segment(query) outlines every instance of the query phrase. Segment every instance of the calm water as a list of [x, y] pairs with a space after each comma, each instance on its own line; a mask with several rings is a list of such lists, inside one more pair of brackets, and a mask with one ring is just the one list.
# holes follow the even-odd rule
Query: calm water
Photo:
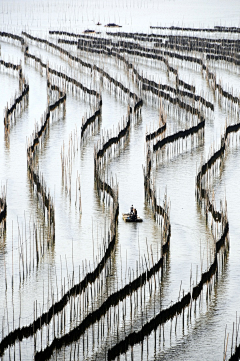
[[[36, 256], [33, 252], [35, 226], [43, 240], [47, 230], [36, 194], [32, 190], [27, 171], [27, 141], [47, 107], [47, 89], [45, 73], [41, 74], [32, 62], [25, 62], [20, 46], [1, 37], [1, 58], [16, 64], [22, 62], [23, 70], [30, 88], [28, 105], [16, 119], [7, 142], [4, 136], [3, 111], [18, 90], [18, 77], [13, 73], [2, 68], [0, 74], [0, 107], [2, 114], [0, 125], [0, 185], [7, 188], [7, 219], [6, 234], [0, 238], [0, 337], [20, 325], [26, 325], [33, 321], [34, 303], [37, 299], [38, 314], [47, 310], [52, 301], [52, 290], [55, 298], [61, 295], [61, 285], [65, 284], [66, 290], [72, 280], [73, 270], [75, 283], [83, 276], [83, 268], [92, 267], [98, 256], [110, 224], [110, 208], [100, 200], [94, 187], [94, 169], [93, 158], [94, 148], [103, 130], [112, 130], [127, 114], [128, 99], [121, 98], [111, 92], [105, 80], [102, 85], [97, 76], [95, 81], [86, 70], [72, 66], [58, 54], [29, 42], [29, 52], [39, 56], [53, 68], [61, 69], [87, 86], [101, 92], [103, 101], [102, 116], [98, 126], [80, 147], [80, 132], [83, 115], [92, 113], [93, 105], [81, 93], [77, 95], [67, 92], [66, 107], [55, 114], [38, 155], [38, 167], [54, 200], [56, 223], [56, 243], [46, 250], [36, 268]], [[236, 113], [231, 114], [226, 106], [219, 104], [201, 71], [188, 63], [168, 59], [179, 71], [179, 77], [187, 82], [195, 85], [197, 93], [214, 102], [215, 112], [207, 112], [204, 137], [198, 136], [183, 142], [179, 153], [168, 156], [167, 147], [162, 153], [162, 158], [154, 167], [153, 174], [161, 205], [166, 191], [171, 205], [170, 214], [172, 233], [169, 254], [161, 283], [161, 293], [158, 286], [153, 298], [147, 296], [143, 315], [137, 310], [131, 325], [129, 314], [129, 298], [126, 303], [128, 317], [124, 327], [121, 317], [122, 304], [118, 307], [120, 314], [120, 339], [132, 329], [139, 330], [142, 323], [154, 316], [160, 307], [164, 308], [177, 301], [180, 289], [189, 292], [192, 272], [192, 282], [199, 278], [201, 267], [205, 270], [209, 263], [213, 247], [213, 238], [195, 198], [195, 178], [200, 162], [208, 157], [212, 144], [217, 148], [227, 119], [230, 124], [239, 120]], [[39, 37], [46, 37], [55, 42], [58, 37], [48, 35], [49, 30], [63, 30], [79, 33], [88, 28], [106, 33], [105, 23], [114, 22], [121, 25], [124, 32], [150, 32], [150, 25], [211, 27], [215, 25], [240, 26], [240, 1], [139, 1], [58, 1], [10, 1], [2, 0], [0, 6], [0, 30], [20, 34], [22, 30]], [[156, 360], [218, 360], [223, 359], [225, 327], [229, 333], [227, 357], [231, 353], [232, 325], [240, 311], [239, 307], [240, 293], [239, 288], [240, 258], [239, 198], [240, 156], [239, 133], [230, 144], [223, 161], [221, 172], [214, 177], [212, 184], [217, 207], [226, 196], [230, 231], [230, 249], [226, 263], [213, 286], [212, 298], [206, 302], [206, 289], [196, 307], [196, 313], [190, 320], [186, 317], [184, 329], [180, 316], [176, 325], [174, 319], [172, 325], [173, 331], [170, 338], [171, 322], [165, 325], [165, 342], [157, 329], [157, 346], [152, 334], [144, 344], [143, 357]], [[116, 248], [111, 258], [110, 276], [106, 279], [103, 273], [102, 297], [112, 293], [136, 275], [136, 262], [152, 249], [154, 261], [159, 257], [160, 241], [160, 228], [154, 221], [151, 210], [144, 197], [143, 168], [145, 164], [146, 147], [145, 140], [146, 130], [157, 128], [159, 116], [159, 104], [143, 94], [144, 103], [140, 117], [133, 122], [127, 142], [107, 165], [106, 172], [117, 180], [119, 187], [119, 219]], [[79, 341], [81, 359], [104, 359], [106, 350], [118, 339], [114, 328], [97, 345], [92, 342], [92, 330], [89, 331], [89, 348], [83, 352], [83, 337]], [[139, 91], [122, 66], [118, 66], [115, 60], [77, 54], [85, 60], [96, 63], [132, 90]], [[239, 94], [239, 68], [216, 63], [209, 65], [225, 87]], [[174, 84], [173, 79], [167, 77], [165, 68], [161, 63], [138, 59], [138, 71], [163, 83]], [[6, 351], [2, 359], [19, 358], [19, 346], [23, 360], [34, 359], [34, 339], [30, 338]], [[71, 197], [64, 187], [62, 181], [61, 151], [64, 143], [65, 155], [72, 150]], [[188, 126], [184, 112], [181, 118], [171, 110], [167, 115], [167, 135]], [[120, 215], [127, 211], [133, 202], [144, 220], [143, 224], [125, 224]], [[76, 179], [80, 174], [82, 211], [80, 215], [78, 196], [76, 202]], [[57, 354], [58, 359], [70, 359], [71, 347], [67, 347]], [[133, 352], [135, 359], [141, 359], [141, 346], [135, 346]], [[94, 307], [101, 305], [101, 296], [94, 298]], [[67, 317], [67, 330], [76, 324]], [[40, 337], [38, 333], [37, 350], [41, 348]], [[46, 339], [46, 328], [43, 332], [44, 347]], [[131, 349], [125, 355], [131, 360]], [[71, 143], [71, 136], [75, 143], [75, 152]], [[69, 315], [69, 304], [65, 312]], [[103, 25], [96, 27], [98, 21]]]

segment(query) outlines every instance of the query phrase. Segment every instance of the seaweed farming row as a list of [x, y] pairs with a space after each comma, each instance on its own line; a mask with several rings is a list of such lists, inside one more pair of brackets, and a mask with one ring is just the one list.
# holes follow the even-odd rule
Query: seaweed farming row
[[9, 62], [6, 62], [3, 60], [0, 61], [1, 66], [5, 67], [7, 69], [11, 69], [18, 72], [20, 94], [19, 95], [15, 95], [15, 97], [12, 101], [11, 107], [7, 105], [5, 109], [4, 122], [5, 130], [7, 134], [10, 130], [11, 123], [13, 122], [16, 117], [16, 112], [20, 112], [26, 105], [27, 107], [29, 89], [29, 85], [27, 84], [25, 79], [22, 73], [22, 66], [20, 65], [16, 65]]
[[0, 199], [0, 221], [1, 227], [3, 223], [5, 227], [6, 225], [7, 208], [6, 197], [6, 190], [4, 189], [3, 188], [2, 193]]
[[[222, 220], [222, 229], [224, 229], [223, 233], [220, 239], [216, 243], [216, 252], [215, 256], [214, 261], [210, 267], [209, 270], [203, 273], [199, 284], [194, 287], [192, 296], [194, 300], [199, 296], [203, 288], [204, 284], [209, 282], [211, 278], [215, 273], [217, 269], [217, 254], [222, 246], [223, 246], [227, 237], [228, 231], [228, 222], [225, 215], [219, 218]], [[108, 357], [113, 359], [122, 352], [124, 352], [121, 348], [132, 346], [136, 343], [140, 342], [141, 336], [143, 339], [145, 333], [150, 332], [151, 328], [148, 324], [144, 329], [144, 331], [141, 330], [141, 335], [140, 339], [137, 338], [136, 333], [132, 334], [120, 344], [117, 344], [113, 349], [109, 350]], [[193, 127], [191, 130], [181, 131], [175, 135], [169, 136], [169, 139], [164, 139], [166, 143], [157, 143], [162, 145], [164, 145], [168, 142], [170, 143], [180, 138], [183, 138], [192, 134], [196, 132], [203, 127], [205, 123], [204, 119], [200, 116], [203, 120], [200, 122], [200, 126]], [[178, 307], [174, 305], [173, 307], [174, 311], [173, 310], [174, 314], [182, 311], [190, 302], [190, 293], [182, 299], [183, 306], [180, 304], [181, 307], [178, 310]], [[208, 208], [212, 211], [213, 205]], [[156, 151], [159, 148], [157, 147], [153, 149]], [[155, 327], [159, 323], [155, 322]], [[192, 107], [187, 107], [187, 111], [190, 108]], [[172, 314], [169, 318], [173, 318]], [[186, 303], [185, 305], [185, 299], [187, 299]], [[212, 111], [214, 109], [212, 105]], [[201, 113], [195, 113], [199, 115]], [[149, 330], [146, 332], [145, 329]], [[217, 219], [215, 216], [215, 220]], [[177, 310], [176, 312], [175, 307]]]
[[[98, 309], [88, 314], [84, 320], [75, 328], [63, 336], [54, 338], [51, 344], [45, 349], [36, 353], [36, 359], [49, 359], [54, 350], [60, 349], [64, 346], [66, 346], [79, 339], [90, 326], [100, 321], [102, 317], [106, 315], [109, 310], [127, 297], [135, 292], [140, 288], [142, 294], [142, 286], [146, 283], [156, 274], [163, 265], [164, 259], [164, 254], [169, 250], [170, 234], [168, 234], [162, 249], [162, 256], [152, 267], [135, 279], [116, 292], [110, 295], [102, 304]], [[117, 191], [114, 192], [113, 188], [106, 182], [102, 181], [100, 175], [104, 171], [101, 171], [102, 167], [102, 163], [100, 163], [100, 159], [104, 157], [107, 149], [120, 142], [122, 138], [128, 136], [130, 124], [131, 114], [128, 115], [128, 120], [124, 128], [120, 130], [117, 136], [106, 140], [107, 141], [102, 140], [103, 145], [95, 150], [95, 158], [94, 162], [95, 176], [95, 180], [97, 188], [100, 191], [108, 193], [112, 197], [113, 203], [113, 213], [112, 217], [113, 221], [111, 225], [111, 234], [113, 234], [113, 238], [110, 242], [109, 246], [115, 242], [118, 211], [119, 206], [117, 199]], [[161, 206], [157, 206], [157, 210], [162, 217], [167, 218], [167, 214]], [[104, 256], [107, 258], [108, 248]], [[170, 225], [167, 227], [169, 232]]]
[[[22, 113], [17, 110], [23, 106], [26, 112], [31, 106], [28, 97], [31, 87], [22, 74], [33, 72], [46, 82], [47, 105], [40, 122], [35, 123], [33, 134], [27, 140], [27, 174], [33, 198], [48, 232], [44, 235], [34, 226], [32, 243], [37, 265], [27, 279], [31, 283], [43, 273], [43, 298], [33, 299], [33, 312], [23, 319], [13, 298], [9, 303], [7, 297], [9, 286], [5, 286], [5, 302], [0, 343], [1, 358], [26, 357], [24, 347], [33, 359], [42, 360], [61, 357], [65, 359], [101, 359], [144, 358], [153, 354], [160, 356], [181, 347], [186, 332], [190, 335], [195, 331], [189, 324], [197, 328], [212, 302], [212, 298], [225, 274], [225, 267], [228, 263], [231, 225], [227, 210], [227, 199], [220, 199], [220, 210], [216, 205], [213, 193], [214, 180], [218, 178], [230, 148], [239, 131], [239, 98], [233, 90], [227, 91], [212, 68], [213, 62], [229, 62], [231, 66], [238, 66], [235, 56], [239, 44], [236, 40], [181, 35], [182, 30], [192, 33], [194, 29], [162, 28], [155, 34], [112, 32], [104, 35], [76, 33], [51, 29], [47, 38], [30, 35], [26, 30], [20, 36], [4, 32], [0, 33], [9, 47], [20, 45], [24, 66], [1, 60], [1, 66], [9, 72], [19, 72], [20, 93], [6, 110], [4, 124], [9, 132], [11, 119], [21, 119]], [[171, 225], [171, 204], [167, 186], [161, 206], [159, 183], [163, 187], [161, 173], [165, 174], [166, 159], [191, 158], [205, 140], [204, 133], [209, 131], [213, 115], [221, 110], [222, 99], [225, 99], [226, 113], [232, 116], [220, 139], [220, 147], [212, 146], [206, 161], [197, 159], [198, 168], [195, 180], [196, 204], [199, 219], [203, 218], [203, 228], [207, 230], [205, 257], [200, 254], [201, 272], [194, 283], [192, 275], [192, 265], [186, 262], [184, 271], [190, 272], [190, 285], [188, 289], [180, 283], [170, 292], [169, 274], [173, 263], [179, 260], [171, 258], [171, 252], [176, 246], [176, 218]], [[120, 212], [126, 202], [125, 187], [133, 180], [136, 188], [142, 183], [146, 228], [128, 227], [130, 244], [135, 233], [139, 232], [135, 253], [129, 255], [129, 247], [123, 246], [127, 232], [127, 226], [120, 218]], [[61, 267], [64, 254], [60, 254], [60, 268], [53, 281], [47, 280], [48, 291], [44, 293], [44, 274], [42, 270], [52, 254], [62, 247], [58, 234], [63, 226], [68, 229], [67, 249], [76, 241], [79, 247], [71, 254], [72, 272], [68, 265]], [[76, 174], [75, 208], [80, 211], [73, 215], [71, 208], [66, 214], [63, 205], [65, 201], [51, 183], [46, 164], [58, 153], [58, 161], [60, 185], [70, 199], [74, 199], [73, 181]], [[135, 176], [134, 169], [125, 169], [127, 182], [120, 173], [114, 174], [136, 147], [139, 156], [144, 147], [143, 180]], [[92, 194], [104, 229], [104, 237], [98, 235], [97, 220], [92, 209], [87, 223], [83, 225], [85, 186], [93, 181], [93, 188], [89, 193], [89, 203]], [[21, 293], [27, 285], [25, 274], [21, 277], [21, 267], [25, 271], [28, 256], [23, 244], [28, 242], [18, 229], [20, 239], [19, 272]], [[194, 70], [206, 85], [205, 93], [183, 75], [186, 63], [197, 65]], [[7, 191], [0, 197], [0, 222], [5, 224], [4, 233], [9, 233], [9, 222], [6, 229]], [[199, 31], [237, 33], [237, 28], [216, 27]], [[73, 117], [69, 137], [58, 140], [71, 116]], [[239, 354], [238, 334], [236, 330], [235, 350], [232, 341], [231, 360]], [[73, 100], [79, 103], [74, 114], [65, 116]], [[15, 283], [14, 242], [12, 235], [12, 278]], [[160, 72], [166, 81], [162, 82], [157, 76], [151, 76], [148, 71]], [[50, 157], [48, 151], [50, 141], [58, 145]], [[92, 247], [93, 259], [86, 259], [87, 249]], [[172, 325], [175, 321], [175, 338], [172, 345]], [[145, 238], [145, 228], [153, 229]], [[109, 98], [115, 105], [109, 111]], [[81, 161], [87, 169], [78, 168]], [[42, 180], [46, 171], [48, 182]], [[145, 122], [148, 110], [150, 122]], [[227, 353], [227, 347], [224, 340], [225, 358]], [[56, 35], [65, 37], [51, 40]], [[197, 268], [199, 261], [192, 260]], [[79, 220], [73, 225], [74, 216]], [[62, 117], [62, 122], [53, 121]], [[92, 233], [89, 227], [92, 221]], [[165, 338], [170, 342], [166, 346]], [[134, 161], [138, 164], [136, 155]]]

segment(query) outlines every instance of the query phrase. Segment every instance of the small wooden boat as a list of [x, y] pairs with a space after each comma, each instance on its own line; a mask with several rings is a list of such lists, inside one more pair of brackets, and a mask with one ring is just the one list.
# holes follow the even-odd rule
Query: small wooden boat
[[138, 216], [137, 217], [133, 214], [129, 213], [123, 213], [122, 216], [125, 222], [141, 222], [144, 220]]

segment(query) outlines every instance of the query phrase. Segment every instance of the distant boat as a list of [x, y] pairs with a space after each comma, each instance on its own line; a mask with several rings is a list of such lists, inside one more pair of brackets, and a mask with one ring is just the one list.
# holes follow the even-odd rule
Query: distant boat
[[104, 26], [106, 27], [123, 27], [120, 25], [118, 25], [114, 23], [109, 23]]
[[122, 216], [125, 222], [141, 222], [144, 220], [138, 216], [137, 217], [133, 214], [129, 213], [123, 213]]

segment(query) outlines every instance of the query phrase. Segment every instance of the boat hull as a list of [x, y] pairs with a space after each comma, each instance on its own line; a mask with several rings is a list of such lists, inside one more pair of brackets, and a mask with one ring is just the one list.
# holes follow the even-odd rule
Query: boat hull
[[137, 217], [136, 219], [132, 218], [129, 213], [125, 214], [123, 212], [122, 216], [125, 222], [135, 222], [133, 223], [137, 222], [141, 222], [144, 220], [138, 216]]

